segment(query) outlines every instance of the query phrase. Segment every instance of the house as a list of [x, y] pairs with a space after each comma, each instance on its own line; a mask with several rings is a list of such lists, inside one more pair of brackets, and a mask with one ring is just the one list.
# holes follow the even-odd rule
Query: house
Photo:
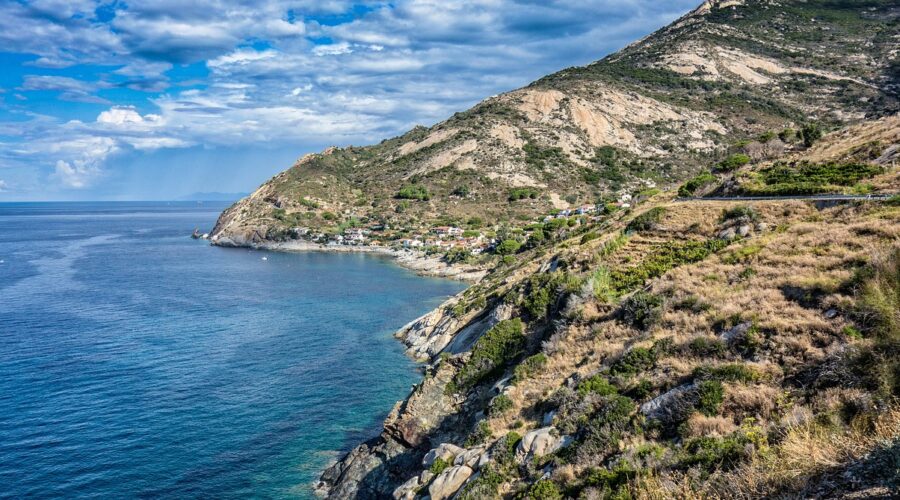
[[344, 235], [347, 241], [351, 243], [361, 243], [365, 241], [368, 231], [358, 228], [352, 228], [345, 230]]
[[464, 232], [462, 228], [457, 227], [443, 226], [440, 226], [432, 228], [432, 232], [439, 236], [461, 236]]

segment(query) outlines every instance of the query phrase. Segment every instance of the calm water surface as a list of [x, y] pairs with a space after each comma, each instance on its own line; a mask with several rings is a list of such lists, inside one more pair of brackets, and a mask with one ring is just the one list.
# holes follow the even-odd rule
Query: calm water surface
[[5, 203], [0, 210], [0, 497], [309, 498], [311, 481], [337, 452], [377, 433], [380, 422], [395, 401], [404, 397], [419, 375], [390, 333], [464, 287], [460, 283], [417, 277], [379, 257], [345, 254], [279, 254], [213, 247], [186, 237], [195, 226], [210, 229], [224, 203]]

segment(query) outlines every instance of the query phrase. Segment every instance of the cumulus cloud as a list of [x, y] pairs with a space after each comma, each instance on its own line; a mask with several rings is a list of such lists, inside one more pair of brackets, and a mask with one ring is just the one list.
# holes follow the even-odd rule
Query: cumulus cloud
[[[61, 68], [75, 64], [97, 64], [113, 68], [97, 77], [28, 74], [16, 91], [56, 91], [61, 99], [109, 106], [94, 117], [66, 121], [45, 117], [0, 125], [15, 131], [22, 143], [0, 155], [0, 166], [15, 157], [45, 162], [56, 181], [73, 188], [87, 188], [103, 176], [104, 161], [113, 154], [190, 146], [295, 145], [299, 149], [320, 145], [372, 142], [403, 131], [418, 123], [430, 124], [468, 107], [485, 97], [521, 86], [543, 75], [569, 66], [589, 63], [668, 22], [695, 5], [699, 0], [545, 0], [413, 0], [348, 2], [343, 0], [215, 0], [201, 4], [172, 0], [146, 0], [130, 3], [83, 0], [43, 0], [4, 3], [0, 8], [0, 51], [23, 52], [36, 56], [32, 66]], [[97, 94], [116, 87], [148, 92], [143, 110], [106, 101]], [[172, 71], [201, 60], [209, 73], [191, 81], [177, 80]]]

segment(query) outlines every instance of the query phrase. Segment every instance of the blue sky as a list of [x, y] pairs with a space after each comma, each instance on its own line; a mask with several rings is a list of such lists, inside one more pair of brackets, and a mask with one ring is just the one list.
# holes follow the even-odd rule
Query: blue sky
[[665, 25], [697, 5], [699, 0], [401, 0], [386, 2], [355, 2], [340, 0], [278, 0], [186, 2], [182, 0], [101, 1], [93, 0], [4, 0], [0, 8], [0, 201], [35, 200], [171, 200], [195, 192], [247, 192], [306, 153], [332, 145], [369, 144], [402, 132], [417, 124], [431, 125], [494, 94], [520, 87], [543, 75], [570, 66], [589, 63]]

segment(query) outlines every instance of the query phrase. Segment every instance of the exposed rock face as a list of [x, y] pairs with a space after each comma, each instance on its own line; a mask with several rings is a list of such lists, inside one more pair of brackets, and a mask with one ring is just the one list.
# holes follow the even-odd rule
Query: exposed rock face
[[432, 500], [444, 500], [453, 496], [466, 481], [474, 472], [471, 468], [465, 465], [451, 467], [446, 470], [435, 478], [429, 487], [429, 493]]
[[529, 460], [533, 458], [539, 458], [554, 452], [570, 443], [572, 439], [568, 436], [560, 436], [556, 430], [552, 427], [545, 427], [528, 432], [524, 435], [517, 448], [517, 456], [522, 460]]
[[458, 456], [465, 452], [465, 449], [449, 443], [441, 443], [438, 447], [431, 450], [426, 454], [422, 461], [423, 467], [428, 468], [439, 458], [447, 462], [451, 462]]

